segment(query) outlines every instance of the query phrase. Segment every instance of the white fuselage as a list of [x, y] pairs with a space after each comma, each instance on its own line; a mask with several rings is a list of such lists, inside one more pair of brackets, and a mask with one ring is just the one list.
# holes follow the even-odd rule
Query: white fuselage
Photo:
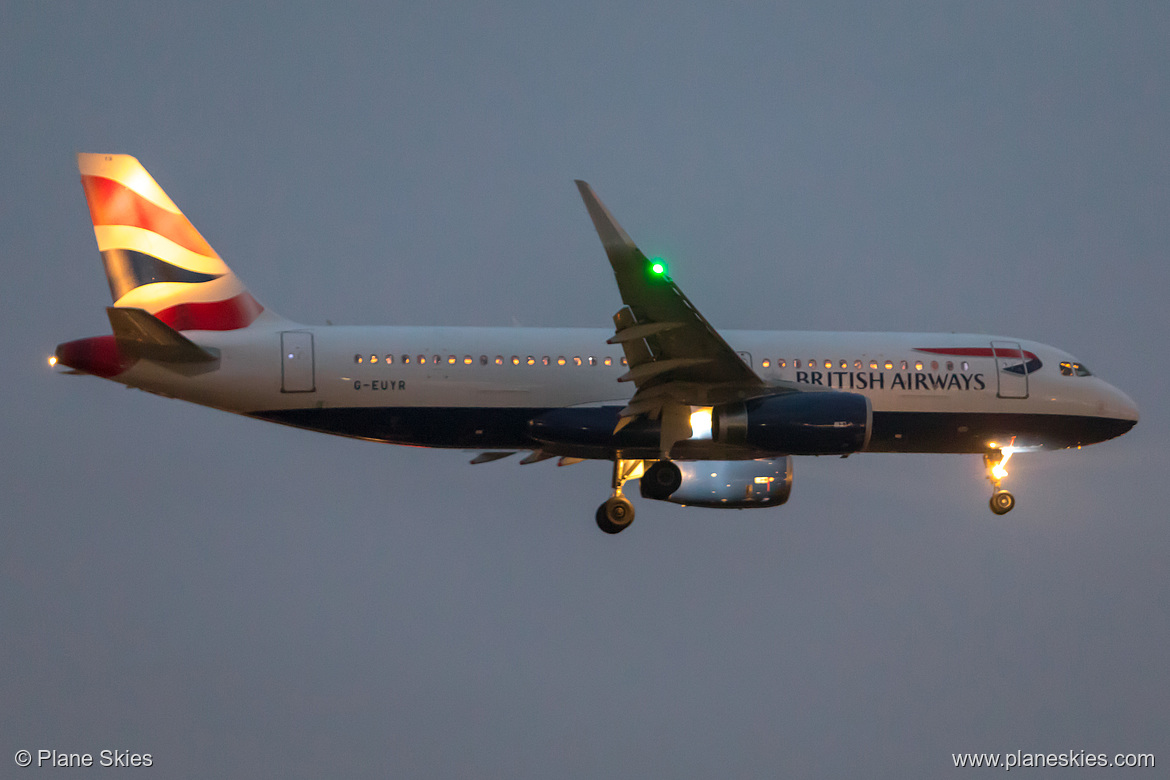
[[[146, 390], [234, 412], [345, 435], [401, 443], [472, 448], [524, 448], [529, 446], [516, 426], [536, 411], [578, 406], [621, 406], [632, 396], [633, 384], [617, 381], [627, 370], [620, 347], [605, 344], [610, 332], [601, 329], [299, 326], [268, 314], [246, 330], [188, 332], [199, 345], [219, 350], [220, 359], [214, 371], [184, 371], [141, 360], [113, 379]], [[868, 450], [967, 452], [988, 450], [987, 437], [1020, 437], [1019, 446], [1048, 447], [1075, 446], [1120, 434], [1138, 418], [1134, 402], [1095, 375], [1063, 375], [1059, 365], [1074, 363], [1072, 355], [1036, 342], [974, 334], [763, 331], [724, 331], [725, 339], [767, 384], [851, 392], [866, 396], [872, 404], [875, 433]], [[992, 344], [1014, 345], [1017, 354], [1039, 360], [1021, 371], [1022, 358], [997, 361]], [[375, 424], [363, 429], [362, 420], [395, 409], [397, 429]], [[443, 427], [444, 417], [464, 415], [466, 431], [427, 433]], [[507, 416], [502, 438], [497, 428], [473, 420]], [[1042, 435], [1045, 422], [1054, 426], [1051, 436]], [[922, 425], [935, 429], [924, 437]]]

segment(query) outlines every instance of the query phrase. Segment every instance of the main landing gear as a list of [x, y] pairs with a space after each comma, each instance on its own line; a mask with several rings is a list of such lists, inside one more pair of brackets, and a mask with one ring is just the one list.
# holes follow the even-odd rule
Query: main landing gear
[[633, 522], [635, 514], [633, 505], [622, 493], [622, 487], [625, 481], [642, 477], [644, 470], [643, 461], [615, 458], [612, 481], [613, 495], [600, 506], [596, 513], [596, 521], [599, 528], [607, 534], [617, 534], [624, 530]]
[[1008, 475], [1005, 466], [1014, 451], [1010, 448], [992, 450], [983, 456], [989, 479], [992, 485], [993, 491], [989, 504], [992, 512], [997, 515], [1003, 515], [1009, 512], [1014, 508], [1016, 501], [1014, 496], [1010, 491], [1000, 488], [1000, 483]]

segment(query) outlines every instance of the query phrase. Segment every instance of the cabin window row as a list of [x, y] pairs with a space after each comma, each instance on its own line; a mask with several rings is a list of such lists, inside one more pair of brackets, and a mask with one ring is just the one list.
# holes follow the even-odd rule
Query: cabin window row
[[[512, 355], [509, 359], [500, 354], [491, 359], [486, 355], [480, 355], [477, 362], [484, 367], [493, 364], [499, 366], [510, 364], [514, 366], [525, 365], [531, 366], [539, 364], [546, 366], [554, 365], [561, 366], [597, 366], [628, 365], [625, 356], [620, 358], [588, 356], [557, 357], [545, 356], [538, 357], [530, 355], [524, 356]], [[355, 353], [354, 358], [355, 364], [374, 364], [383, 363], [389, 365], [394, 363], [424, 365], [430, 364], [437, 365], [445, 363], [449, 365], [473, 365], [477, 360], [470, 355], [465, 355], [461, 358], [455, 355], [430, 355], [421, 354], [414, 356], [407, 354], [397, 355], [389, 353], [382, 355], [375, 353]]]
[[[874, 360], [864, 361], [857, 358], [851, 362], [843, 359], [838, 361], [828, 360], [819, 361], [815, 359], [804, 360], [796, 359], [789, 361], [785, 359], [772, 360], [765, 357], [761, 364], [764, 369], [774, 366], [781, 369], [788, 368], [790, 362], [792, 368], [799, 369], [806, 367], [810, 369], [824, 368], [830, 370], [836, 368], [840, 370], [849, 370], [851, 365], [853, 370], [862, 370], [867, 365], [870, 370], [896, 370], [906, 371], [910, 369], [911, 363], [906, 360], [895, 361], [889, 360], [882, 361]], [[912, 364], [914, 370], [920, 371], [926, 370], [928, 364], [923, 361], [916, 361]], [[939, 361], [933, 359], [929, 364], [930, 371], [938, 371], [941, 367]], [[955, 371], [954, 361], [945, 361], [945, 371]], [[961, 371], [968, 371], [970, 366], [968, 361], [961, 361]]]

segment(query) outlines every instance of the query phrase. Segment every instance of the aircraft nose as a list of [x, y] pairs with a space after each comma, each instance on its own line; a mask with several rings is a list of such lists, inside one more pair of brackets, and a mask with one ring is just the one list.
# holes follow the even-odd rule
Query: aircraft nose
[[1107, 403], [1107, 410], [1110, 416], [1119, 419], [1131, 421], [1131, 428], [1139, 419], [1139, 411], [1136, 403], [1123, 392], [1110, 385]]

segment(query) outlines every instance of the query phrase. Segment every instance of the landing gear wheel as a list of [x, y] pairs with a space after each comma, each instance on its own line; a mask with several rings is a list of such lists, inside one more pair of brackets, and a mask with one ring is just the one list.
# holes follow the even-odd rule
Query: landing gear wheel
[[599, 528], [609, 534], [616, 534], [621, 532], [633, 522], [635, 513], [632, 503], [623, 496], [613, 496], [599, 507], [596, 513], [596, 521]]
[[991, 511], [997, 515], [1004, 515], [1013, 509], [1015, 505], [1015, 499], [1013, 494], [1006, 490], [998, 490], [992, 496], [990, 500], [990, 505]]
[[682, 475], [677, 465], [668, 460], [660, 460], [647, 469], [640, 480], [640, 487], [643, 497], [658, 500], [665, 500], [681, 487]]

